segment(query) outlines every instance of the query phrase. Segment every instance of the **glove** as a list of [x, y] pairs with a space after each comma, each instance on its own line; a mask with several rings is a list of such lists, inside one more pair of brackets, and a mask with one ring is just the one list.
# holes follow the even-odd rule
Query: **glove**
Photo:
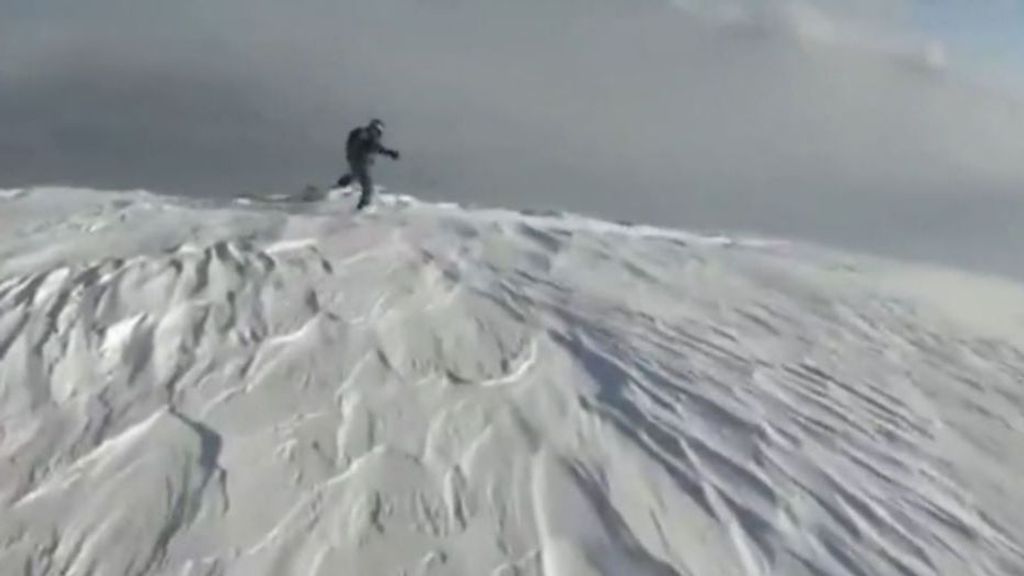
[[396, 150], [391, 150], [389, 154], [392, 159], [395, 160], [399, 160], [400, 156], [400, 153]]

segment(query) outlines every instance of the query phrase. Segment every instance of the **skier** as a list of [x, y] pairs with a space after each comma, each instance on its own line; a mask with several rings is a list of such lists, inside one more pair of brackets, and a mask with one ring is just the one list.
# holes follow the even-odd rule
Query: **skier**
[[361, 185], [361, 195], [357, 205], [357, 210], [363, 209], [370, 203], [373, 193], [373, 186], [370, 170], [376, 154], [385, 155], [395, 160], [399, 159], [400, 155], [398, 151], [385, 147], [381, 142], [384, 126], [383, 120], [373, 119], [369, 124], [363, 127], [357, 127], [350, 132], [346, 144], [346, 156], [350, 172], [340, 177], [337, 183], [338, 187], [347, 187], [354, 179]]

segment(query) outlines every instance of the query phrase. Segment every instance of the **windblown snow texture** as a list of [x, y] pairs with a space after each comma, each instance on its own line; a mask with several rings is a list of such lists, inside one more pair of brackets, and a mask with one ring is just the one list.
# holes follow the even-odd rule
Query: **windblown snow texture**
[[[391, 197], [375, 215], [352, 216], [348, 204], [201, 204], [148, 195], [41, 189], [3, 193], [0, 206], [0, 574], [7, 575], [540, 575], [843, 576], [1019, 575], [1024, 573], [1024, 359], [1018, 320], [1024, 299], [1015, 287], [780, 243], [714, 238], [554, 214], [476, 211]], [[956, 278], [962, 305], [1001, 294], [999, 313], [984, 324], [913, 279], [940, 284]]]

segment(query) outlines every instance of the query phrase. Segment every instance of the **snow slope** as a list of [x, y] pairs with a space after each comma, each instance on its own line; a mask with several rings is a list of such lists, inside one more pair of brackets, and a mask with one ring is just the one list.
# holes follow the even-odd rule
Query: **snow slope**
[[999, 282], [853, 257], [784, 243], [706, 237], [565, 215], [467, 209], [391, 197], [378, 213], [351, 217], [346, 199], [318, 204], [185, 202], [147, 194], [38, 189], [0, 192], [0, 574], [7, 575], [557, 575], [1024, 575], [1024, 356], [1021, 289]]

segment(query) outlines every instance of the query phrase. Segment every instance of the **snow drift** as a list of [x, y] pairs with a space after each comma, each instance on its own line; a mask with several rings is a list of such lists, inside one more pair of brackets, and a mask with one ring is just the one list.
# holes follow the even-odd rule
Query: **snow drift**
[[232, 204], [176, 200], [145, 194], [39, 189], [2, 193], [0, 204], [0, 574], [461, 575], [1016, 575], [1024, 572], [1024, 357], [1020, 336], [1021, 291], [994, 281], [905, 267], [781, 243], [707, 237], [564, 215], [466, 209], [390, 196], [377, 214], [352, 216], [346, 202]]

